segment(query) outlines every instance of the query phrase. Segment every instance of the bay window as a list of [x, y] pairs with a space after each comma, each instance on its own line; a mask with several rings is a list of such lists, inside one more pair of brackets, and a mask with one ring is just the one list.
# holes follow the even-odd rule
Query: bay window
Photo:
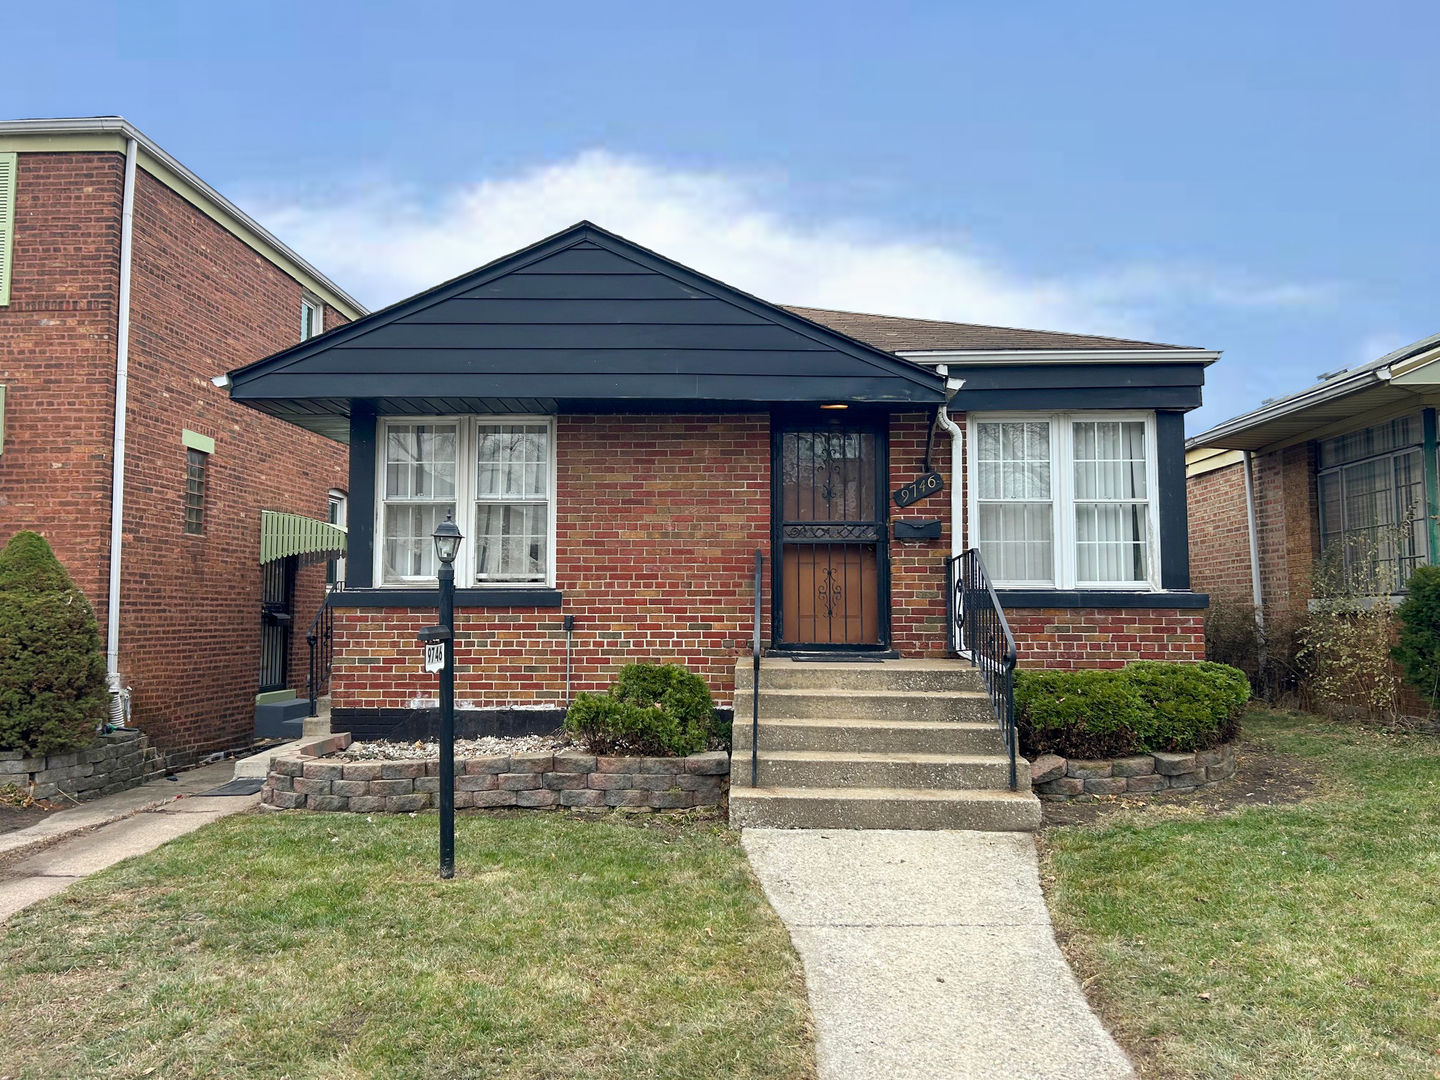
[[383, 586], [434, 582], [438, 568], [431, 534], [449, 514], [466, 535], [456, 562], [457, 582], [471, 586], [545, 584], [553, 581], [554, 478], [553, 423], [547, 418], [487, 418], [381, 420], [382, 448], [380, 471], [378, 579]]
[[1001, 587], [1100, 588], [1147, 589], [1159, 587], [1156, 547], [1158, 509], [1155, 498], [1155, 427], [1153, 414], [1060, 414], [971, 417], [973, 529], [992, 580]]

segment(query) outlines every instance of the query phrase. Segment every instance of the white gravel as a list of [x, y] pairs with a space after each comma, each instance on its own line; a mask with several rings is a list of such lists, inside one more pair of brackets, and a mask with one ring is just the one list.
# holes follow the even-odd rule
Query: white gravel
[[[454, 755], [458, 758], [565, 749], [571, 745], [566, 737], [554, 735], [524, 735], [504, 737], [484, 737], [476, 739], [456, 739]], [[376, 741], [372, 742], [354, 742], [346, 750], [331, 756], [344, 760], [392, 760], [433, 759], [439, 757], [439, 744], [434, 741], [396, 742]]]

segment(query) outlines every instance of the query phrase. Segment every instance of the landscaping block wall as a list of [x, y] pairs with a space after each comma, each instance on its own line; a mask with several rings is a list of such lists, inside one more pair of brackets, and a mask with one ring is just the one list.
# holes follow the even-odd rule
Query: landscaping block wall
[[1031, 764], [1032, 786], [1040, 799], [1052, 801], [1066, 801], [1084, 797], [1146, 794], [1169, 790], [1189, 791], [1214, 785], [1233, 776], [1236, 768], [1233, 748], [1229, 743], [1206, 750], [1189, 753], [1154, 753], [1109, 760], [1066, 759], [1055, 755], [1043, 755]]
[[[721, 750], [680, 758], [605, 757], [567, 751], [468, 757], [455, 762], [455, 805], [457, 809], [493, 807], [664, 810], [718, 805], [728, 785], [729, 757]], [[438, 805], [439, 759], [378, 762], [288, 755], [275, 758], [262, 791], [262, 805], [274, 808], [369, 813], [416, 812]]]
[[163, 755], [150, 746], [148, 736], [138, 731], [121, 731], [99, 736], [90, 747], [62, 754], [31, 756], [18, 751], [0, 751], [0, 790], [11, 785], [33, 798], [64, 804], [73, 801], [81, 802], [122, 791], [164, 775], [166, 771]]

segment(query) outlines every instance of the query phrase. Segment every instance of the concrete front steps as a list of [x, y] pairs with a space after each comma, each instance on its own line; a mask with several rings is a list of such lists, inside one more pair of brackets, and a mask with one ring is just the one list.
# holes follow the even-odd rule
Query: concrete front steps
[[943, 660], [890, 660], [878, 662], [797, 662], [774, 656], [761, 662], [758, 785], [751, 787], [752, 667], [748, 658], [737, 664], [730, 808], [731, 826], [795, 828], [1033, 830], [1039, 826], [1040, 805], [1030, 790], [1028, 762], [1017, 761], [1018, 791], [1009, 790], [1009, 760], [979, 674], [967, 662]]

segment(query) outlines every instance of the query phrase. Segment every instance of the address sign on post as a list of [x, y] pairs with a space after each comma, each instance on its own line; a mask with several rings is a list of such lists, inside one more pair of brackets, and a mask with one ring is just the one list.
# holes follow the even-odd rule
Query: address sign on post
[[445, 651], [445, 645], [444, 641], [426, 643], [424, 647], [425, 652], [424, 659], [424, 671], [432, 673], [439, 673], [444, 669]]

